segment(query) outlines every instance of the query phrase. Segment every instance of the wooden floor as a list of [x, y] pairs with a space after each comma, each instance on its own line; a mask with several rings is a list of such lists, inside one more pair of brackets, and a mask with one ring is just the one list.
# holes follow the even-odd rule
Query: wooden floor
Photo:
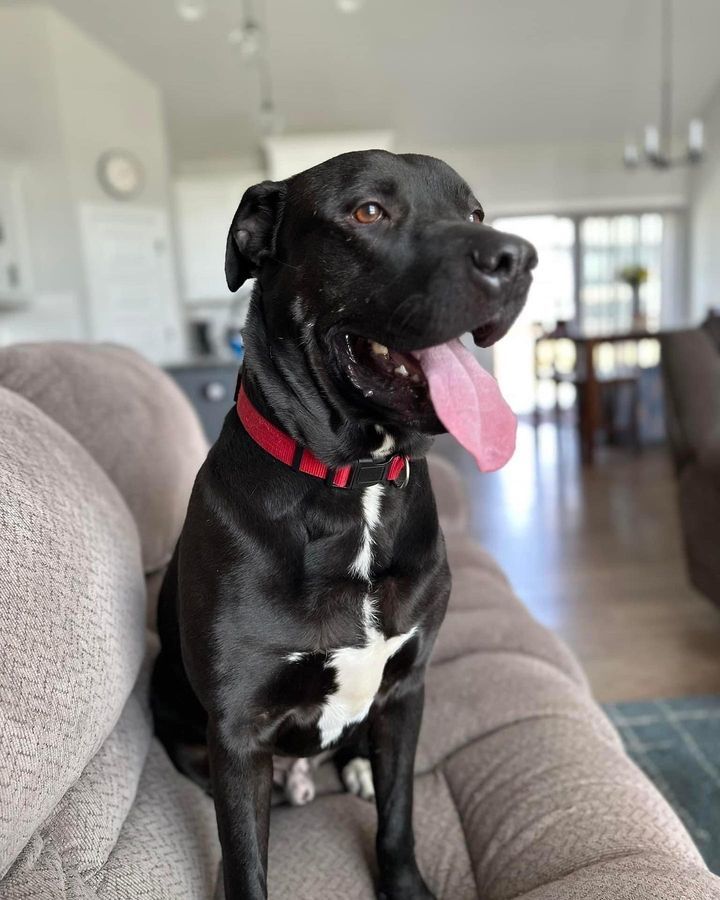
[[439, 438], [436, 448], [462, 470], [472, 499], [472, 526], [475, 536], [501, 563], [522, 600], [539, 620], [556, 631], [570, 644], [584, 665], [598, 700], [617, 701], [720, 692], [720, 611], [689, 586], [686, 578], [676, 507], [675, 486], [669, 461], [663, 449], [646, 450], [640, 457], [620, 449], [601, 449], [593, 469], [580, 467], [574, 431], [545, 423], [536, 431], [529, 425], [520, 425], [516, 455], [504, 470], [487, 476], [477, 472], [470, 457], [448, 437]]

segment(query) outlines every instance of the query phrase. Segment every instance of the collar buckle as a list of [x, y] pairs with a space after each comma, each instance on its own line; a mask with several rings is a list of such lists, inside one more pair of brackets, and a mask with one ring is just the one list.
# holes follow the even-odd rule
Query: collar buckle
[[383, 483], [397, 484], [399, 478], [403, 478], [402, 483], [396, 485], [403, 488], [409, 479], [409, 461], [404, 456], [404, 473], [391, 480], [389, 475], [396, 464], [397, 454], [386, 460], [377, 460], [370, 457], [363, 458], [354, 463], [346, 488], [361, 488]]

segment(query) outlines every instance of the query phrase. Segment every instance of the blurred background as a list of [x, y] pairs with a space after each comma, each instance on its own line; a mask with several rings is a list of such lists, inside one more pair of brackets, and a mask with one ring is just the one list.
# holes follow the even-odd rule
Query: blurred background
[[[428, 153], [445, 159], [469, 181], [493, 225], [528, 236], [540, 251], [540, 264], [526, 309], [508, 337], [483, 357], [521, 418], [517, 456], [501, 473], [483, 477], [448, 439], [437, 446], [462, 469], [473, 504], [473, 531], [500, 561], [524, 601], [539, 619], [562, 634], [577, 652], [601, 701], [631, 701], [720, 693], [720, 319], [712, 310], [720, 304], [720, 7], [716, 0], [443, 0], [122, 0], [57, 0], [45, 3], [0, 1], [0, 344], [50, 340], [111, 341], [127, 344], [170, 371], [191, 397], [212, 440], [231, 403], [250, 284], [232, 296], [224, 285], [223, 262], [226, 230], [244, 189], [263, 178], [282, 178], [344, 150], [372, 147]], [[720, 759], [707, 759], [704, 768], [720, 783]], [[706, 719], [720, 723], [717, 702]]]

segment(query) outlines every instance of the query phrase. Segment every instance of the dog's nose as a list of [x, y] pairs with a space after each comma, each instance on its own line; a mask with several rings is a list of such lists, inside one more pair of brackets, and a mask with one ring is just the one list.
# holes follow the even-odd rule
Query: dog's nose
[[499, 288], [519, 275], [526, 274], [537, 265], [537, 255], [533, 246], [521, 238], [499, 232], [485, 234], [471, 252], [472, 263], [475, 271], [483, 282], [487, 282], [487, 286]]

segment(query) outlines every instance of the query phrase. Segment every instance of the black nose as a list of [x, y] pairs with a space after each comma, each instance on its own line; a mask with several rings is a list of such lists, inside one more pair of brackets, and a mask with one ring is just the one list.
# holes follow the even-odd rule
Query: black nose
[[490, 284], [500, 287], [522, 274], [526, 274], [537, 265], [537, 255], [533, 246], [528, 242], [520, 238], [500, 232], [490, 233], [492, 229], [488, 229], [471, 252], [472, 264], [477, 273]]

